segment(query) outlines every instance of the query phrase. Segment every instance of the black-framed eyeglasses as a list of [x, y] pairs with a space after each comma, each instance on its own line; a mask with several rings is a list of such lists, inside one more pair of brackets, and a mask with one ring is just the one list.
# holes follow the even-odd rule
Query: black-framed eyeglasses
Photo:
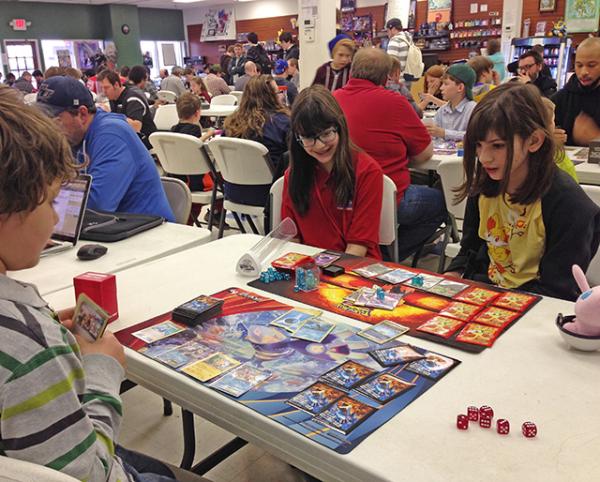
[[519, 71], [527, 71], [532, 67], [538, 64], [535, 63], [525, 65], [517, 67]]
[[324, 144], [329, 144], [334, 140], [338, 130], [337, 126], [333, 126], [321, 132], [321, 133], [316, 136], [312, 137], [306, 136], [296, 135], [296, 140], [304, 147], [312, 148], [315, 145], [317, 140]]

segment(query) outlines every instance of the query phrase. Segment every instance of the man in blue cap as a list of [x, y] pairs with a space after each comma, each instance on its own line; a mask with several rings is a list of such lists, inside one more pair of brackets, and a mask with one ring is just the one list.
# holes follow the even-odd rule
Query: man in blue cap
[[273, 71], [273, 76], [275, 81], [278, 86], [282, 87], [286, 87], [287, 100], [287, 104], [291, 107], [298, 93], [297, 87], [291, 82], [287, 80], [288, 72], [288, 62], [283, 59], [278, 59], [275, 63]]
[[174, 216], [165, 194], [154, 162], [145, 146], [122, 114], [109, 113], [96, 108], [90, 93], [82, 83], [70, 77], [56, 76], [43, 81], [37, 96], [37, 104], [54, 118], [71, 145], [77, 152], [77, 159], [86, 163], [83, 168], [93, 179], [88, 205], [89, 208], [112, 212], [126, 212], [161, 216], [170, 221], [174, 221]]

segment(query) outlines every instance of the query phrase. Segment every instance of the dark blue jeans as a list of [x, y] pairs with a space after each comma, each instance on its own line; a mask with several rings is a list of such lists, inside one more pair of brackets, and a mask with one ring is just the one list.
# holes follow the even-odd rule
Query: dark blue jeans
[[115, 451], [122, 461], [125, 469], [128, 474], [132, 475], [136, 482], [175, 482], [176, 478], [170, 469], [163, 463], [149, 456], [126, 449], [121, 446], [117, 445]]
[[397, 215], [399, 227], [398, 234], [399, 260], [402, 260], [415, 253], [420, 246], [430, 237], [447, 217], [447, 211], [443, 194], [440, 190], [422, 185], [411, 184], [405, 191], [403, 199], [398, 206]]

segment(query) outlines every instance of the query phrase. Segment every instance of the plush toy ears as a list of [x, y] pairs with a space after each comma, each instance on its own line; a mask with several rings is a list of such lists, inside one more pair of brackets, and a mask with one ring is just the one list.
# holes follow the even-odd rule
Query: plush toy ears
[[582, 292], [590, 290], [590, 287], [588, 282], [583, 271], [577, 264], [572, 266], [572, 272], [577, 284]]

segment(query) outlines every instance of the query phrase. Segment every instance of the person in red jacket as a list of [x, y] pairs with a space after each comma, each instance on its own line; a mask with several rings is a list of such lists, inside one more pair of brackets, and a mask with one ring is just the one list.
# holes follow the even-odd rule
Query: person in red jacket
[[321, 85], [315, 85], [300, 92], [292, 110], [291, 121], [294, 138], [290, 139], [290, 165], [285, 174], [281, 216], [291, 218], [298, 228], [297, 242], [360, 256], [367, 256], [380, 259], [379, 242], [379, 222], [382, 205], [383, 183], [383, 173], [377, 162], [366, 153], [357, 149], [351, 144], [345, 118], [341, 109], [329, 91]]

